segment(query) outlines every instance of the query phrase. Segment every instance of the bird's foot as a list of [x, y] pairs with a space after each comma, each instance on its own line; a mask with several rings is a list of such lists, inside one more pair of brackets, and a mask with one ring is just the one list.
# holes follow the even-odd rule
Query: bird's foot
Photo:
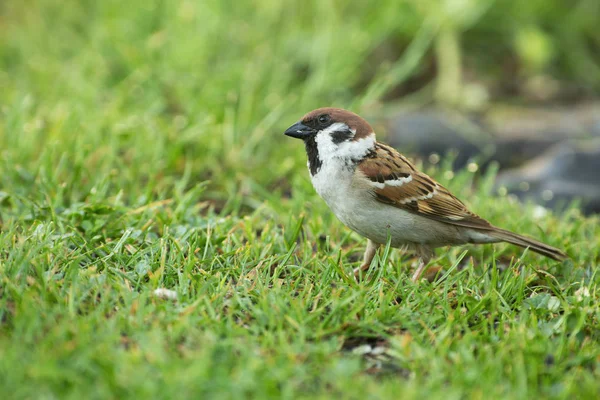
[[422, 276], [426, 269], [427, 265], [423, 260], [420, 260], [417, 268], [412, 276], [411, 280], [414, 282], [418, 282]]
[[443, 275], [445, 271], [442, 266], [428, 266], [421, 271], [420, 270], [420, 275], [416, 275], [419, 271], [417, 268], [411, 279], [413, 282], [417, 282], [423, 278], [427, 280], [428, 282], [432, 283], [438, 280]]
[[353, 273], [356, 280], [359, 281], [361, 280], [361, 276], [369, 269], [370, 265], [370, 263], [366, 264], [367, 263], [363, 263], [360, 267], [354, 269]]

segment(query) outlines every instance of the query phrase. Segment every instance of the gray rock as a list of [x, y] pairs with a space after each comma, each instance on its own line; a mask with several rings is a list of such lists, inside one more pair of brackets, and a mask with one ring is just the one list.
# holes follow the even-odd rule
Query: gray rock
[[491, 160], [499, 163], [501, 172], [498, 178], [498, 186], [504, 186], [518, 197], [532, 199], [545, 206], [558, 209], [576, 200], [581, 200], [582, 210], [586, 213], [600, 213], [600, 102], [566, 107], [542, 108], [520, 107], [496, 107], [484, 115], [467, 117], [459, 114], [433, 109], [414, 112], [404, 112], [388, 120], [388, 142], [401, 151], [428, 160], [439, 160], [431, 154], [442, 156], [455, 152], [453, 167], [458, 170], [476, 158], [482, 171]]
[[484, 158], [494, 153], [494, 144], [493, 137], [486, 135], [483, 126], [476, 121], [457, 114], [434, 110], [426, 110], [417, 112], [403, 113], [392, 118], [388, 123], [388, 135], [386, 139], [389, 144], [403, 152], [416, 155], [426, 159], [432, 154], [443, 156], [453, 152], [456, 156], [453, 167], [459, 170], [475, 157]]
[[600, 103], [591, 103], [577, 106], [557, 108], [512, 107], [498, 106], [483, 115], [473, 115], [469, 116], [433, 109], [400, 113], [387, 121], [388, 135], [387, 142], [404, 152], [410, 153], [426, 159], [433, 153], [443, 156], [452, 151], [457, 155], [453, 166], [458, 169], [463, 167], [471, 160], [476, 158], [483, 166], [492, 160], [498, 162], [501, 168], [515, 167], [541, 154], [553, 146], [566, 140], [573, 140], [600, 137]]
[[582, 211], [587, 214], [600, 212], [600, 138], [577, 143], [571, 142], [565, 142], [555, 146], [518, 168], [503, 171], [498, 175], [496, 184], [498, 188], [505, 187], [510, 192], [522, 199], [532, 199], [537, 203], [550, 208], [559, 209], [566, 206], [576, 199], [581, 202]]
[[493, 159], [499, 162], [502, 168], [516, 167], [543, 153], [557, 144], [566, 141], [600, 137], [600, 104], [596, 103], [585, 104], [567, 107], [542, 108], [536, 107], [498, 107], [489, 111], [485, 117], [486, 123], [495, 138], [496, 149]]

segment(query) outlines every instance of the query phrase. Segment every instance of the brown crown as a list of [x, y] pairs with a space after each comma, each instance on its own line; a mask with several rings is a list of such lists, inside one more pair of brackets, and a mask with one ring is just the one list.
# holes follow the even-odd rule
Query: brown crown
[[328, 114], [334, 123], [337, 122], [345, 123], [350, 129], [355, 130], [354, 140], [368, 136], [374, 132], [371, 126], [360, 116], [354, 113], [344, 109], [328, 107], [316, 109], [308, 113], [302, 118], [302, 122], [306, 123], [307, 122], [315, 119], [324, 114]]

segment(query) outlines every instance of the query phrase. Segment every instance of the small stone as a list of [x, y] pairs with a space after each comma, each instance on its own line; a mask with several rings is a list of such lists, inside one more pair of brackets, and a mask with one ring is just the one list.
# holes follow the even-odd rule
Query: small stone
[[352, 351], [352, 353], [358, 355], [365, 355], [371, 353], [372, 349], [372, 346], [367, 344], [366, 344], [355, 347]]
[[153, 291], [153, 295], [156, 297], [163, 299], [170, 300], [177, 300], [177, 292], [169, 289], [163, 288], [158, 288]]
[[373, 348], [371, 352], [372, 355], [375, 356], [383, 354], [386, 352], [386, 348], [382, 346], [378, 346], [374, 348]]
[[584, 297], [590, 297], [590, 293], [588, 288], [584, 286], [583, 286], [576, 291], [575, 294], [576, 299], [580, 302], [583, 301]]

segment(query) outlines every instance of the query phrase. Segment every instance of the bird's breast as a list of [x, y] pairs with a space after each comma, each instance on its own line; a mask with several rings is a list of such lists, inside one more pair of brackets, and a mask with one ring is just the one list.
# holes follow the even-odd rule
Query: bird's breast
[[368, 182], [353, 170], [341, 165], [333, 165], [324, 162], [320, 171], [311, 177], [314, 188], [341, 222], [361, 235], [379, 243], [385, 244], [390, 237], [394, 248], [407, 244], [427, 244], [435, 246], [450, 244], [457, 240], [463, 241], [455, 236], [458, 234], [456, 227], [429, 219], [377, 201]]
[[370, 188], [364, 180], [359, 179], [353, 169], [344, 164], [324, 163], [320, 171], [316, 174], [312, 176], [312, 182], [315, 189], [340, 221], [352, 229], [364, 235], [365, 222], [369, 217], [373, 204], [376, 203]]
[[332, 210], [337, 216], [337, 211], [341, 210], [350, 206], [355, 194], [353, 188], [353, 178], [354, 170], [346, 165], [336, 160], [331, 160], [323, 163], [319, 171], [315, 174], [311, 176], [311, 180], [314, 187], [317, 192], [325, 201]]

